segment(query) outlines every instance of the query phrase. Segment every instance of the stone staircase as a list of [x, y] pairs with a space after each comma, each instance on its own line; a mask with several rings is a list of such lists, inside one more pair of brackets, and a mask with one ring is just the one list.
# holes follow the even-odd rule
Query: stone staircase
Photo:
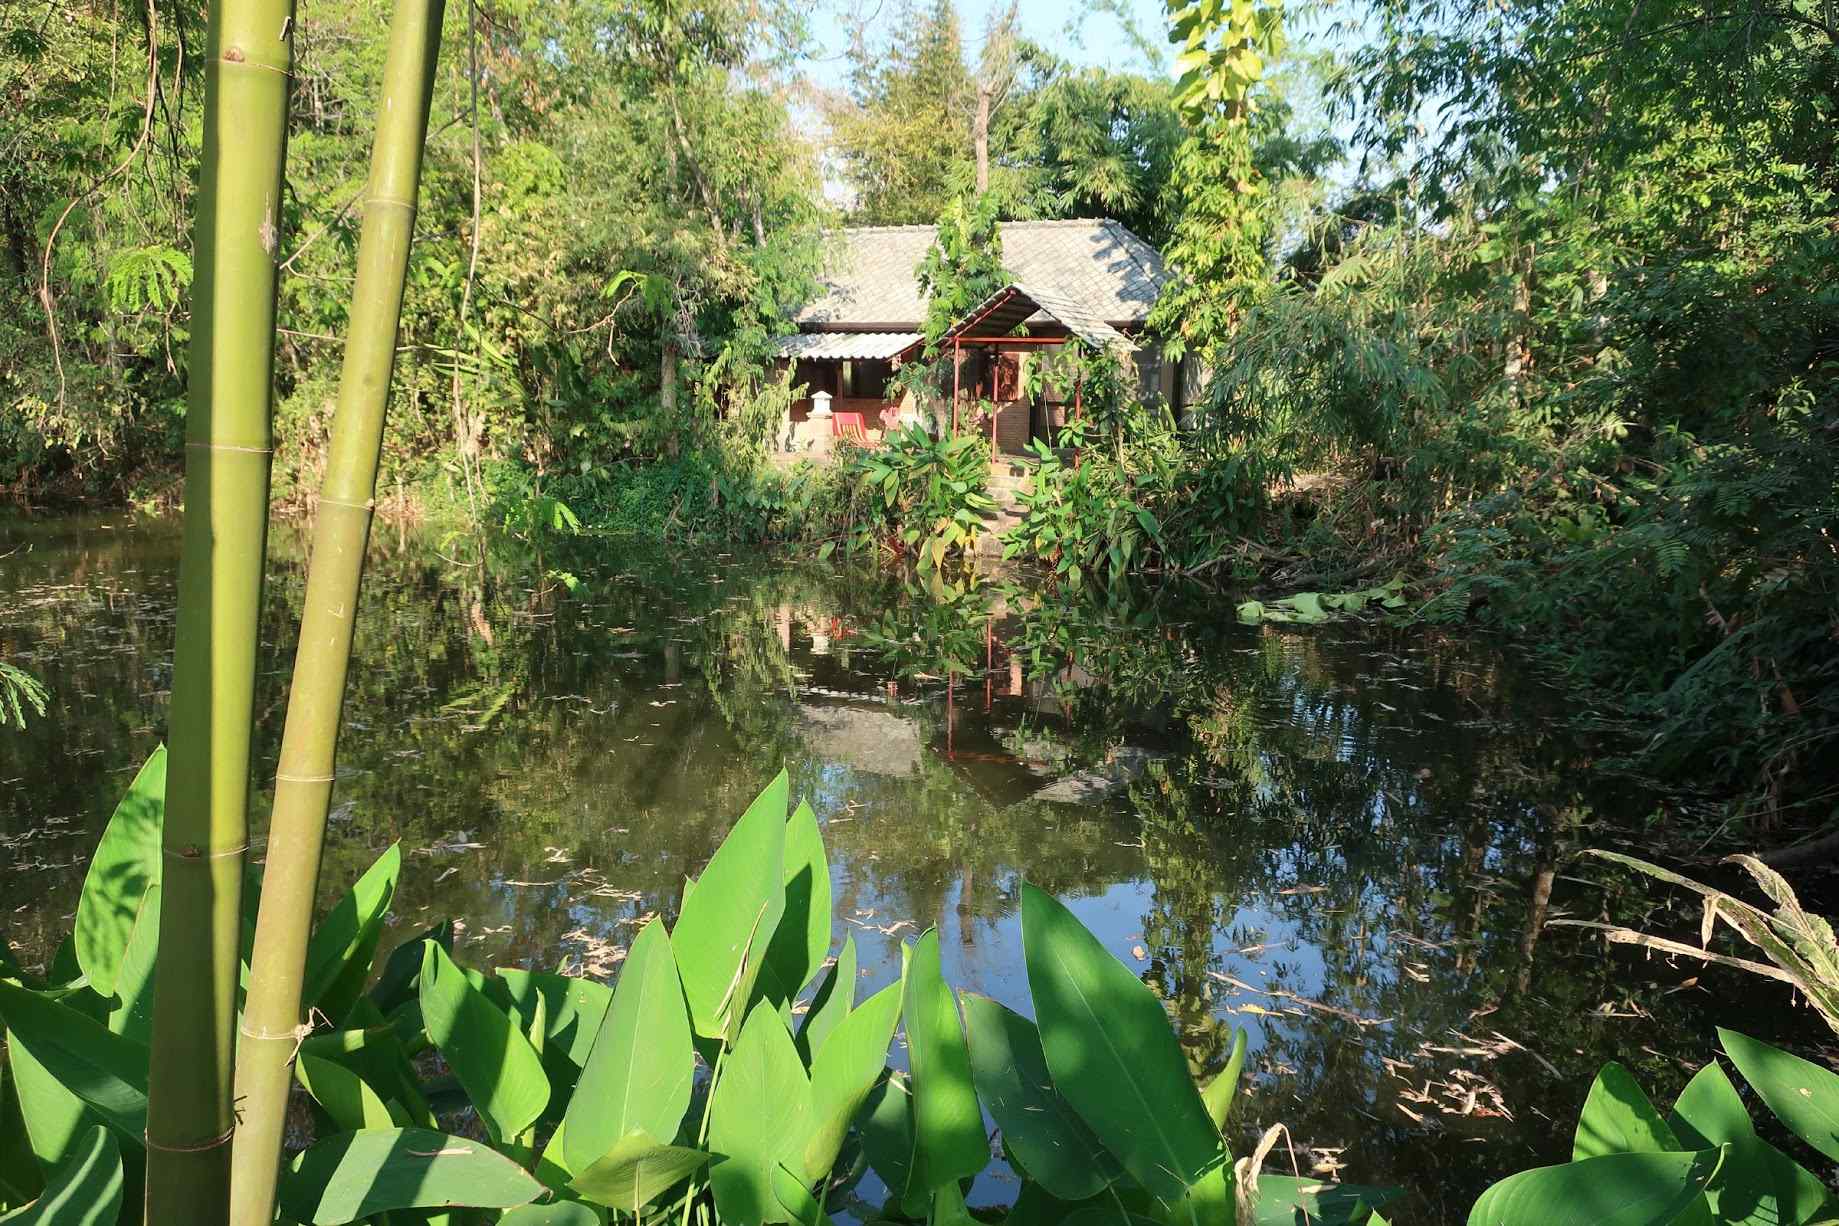
[[1000, 457], [992, 465], [985, 489], [996, 505], [982, 515], [983, 529], [978, 544], [978, 552], [985, 557], [999, 557], [1002, 551], [1001, 537], [1022, 520], [1022, 509], [1017, 496], [1030, 487], [1035, 465], [1026, 461]]

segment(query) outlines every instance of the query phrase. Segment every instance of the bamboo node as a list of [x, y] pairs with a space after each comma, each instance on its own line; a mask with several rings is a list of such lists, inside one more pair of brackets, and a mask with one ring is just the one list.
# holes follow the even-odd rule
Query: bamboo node
[[236, 847], [215, 852], [207, 853], [201, 848], [194, 844], [179, 848], [163, 848], [163, 855], [184, 861], [211, 860], [243, 855], [249, 850], [249, 844], [245, 842]]
[[191, 442], [186, 444], [186, 450], [197, 450], [241, 453], [265, 455], [271, 455], [273, 449], [269, 447], [253, 447], [231, 444]]
[[200, 1143], [170, 1145], [155, 1141], [149, 1132], [143, 1132], [144, 1145], [149, 1149], [170, 1153], [194, 1153], [207, 1151], [228, 1144], [231, 1140], [235, 1130], [233, 1126], [216, 1137]]
[[333, 782], [336, 778], [334, 774], [314, 775], [299, 775], [277, 772], [276, 777], [277, 781], [293, 783], [326, 783]]
[[315, 500], [318, 505], [329, 505], [367, 512], [374, 510], [375, 504], [375, 499], [360, 502], [324, 496], [322, 495]]

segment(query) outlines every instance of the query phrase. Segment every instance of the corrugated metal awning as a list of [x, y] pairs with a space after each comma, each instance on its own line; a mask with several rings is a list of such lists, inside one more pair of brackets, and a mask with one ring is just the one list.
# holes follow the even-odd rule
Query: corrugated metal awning
[[775, 355], [783, 357], [828, 360], [885, 360], [902, 353], [921, 339], [922, 334], [915, 332], [811, 332], [779, 337], [774, 343]]

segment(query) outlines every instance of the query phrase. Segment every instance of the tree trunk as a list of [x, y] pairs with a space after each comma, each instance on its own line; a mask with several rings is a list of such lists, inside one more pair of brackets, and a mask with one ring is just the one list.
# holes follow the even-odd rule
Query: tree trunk
[[302, 983], [333, 778], [338, 733], [380, 457], [445, 0], [398, 0], [393, 18], [358, 254], [358, 268], [327, 464], [318, 504], [300, 633], [276, 780], [275, 799], [237, 1063], [236, 1096], [241, 1112], [233, 1149], [231, 1219], [235, 1226], [268, 1226], [274, 1220], [276, 1183], [294, 1058], [299, 1044]]
[[169, 735], [171, 750], [163, 835], [162, 909], [152, 1015], [145, 1221], [213, 1226], [225, 1222], [233, 1110], [232, 1066], [255, 682], [268, 511], [276, 285], [294, 27], [292, 0], [216, 0], [209, 13], [202, 165], [197, 217], [183, 536]]
[[679, 345], [673, 337], [663, 342], [660, 364], [660, 382], [659, 397], [660, 415], [665, 421], [668, 432], [666, 446], [667, 454], [674, 459], [680, 453], [679, 424], [677, 420]]
[[976, 190], [980, 195], [989, 189], [989, 128], [992, 88], [986, 83], [979, 83], [974, 128], [974, 137], [976, 176]]

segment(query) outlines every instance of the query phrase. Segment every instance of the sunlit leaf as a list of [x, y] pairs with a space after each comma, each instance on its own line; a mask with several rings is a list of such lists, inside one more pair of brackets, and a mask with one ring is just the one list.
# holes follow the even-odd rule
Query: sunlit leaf
[[310, 1226], [340, 1226], [394, 1210], [455, 1207], [506, 1208], [531, 1202], [544, 1193], [543, 1186], [510, 1160], [479, 1141], [423, 1129], [382, 1129], [345, 1133], [318, 1142], [296, 1158], [280, 1183], [279, 1198], [283, 1217]]
[[487, 1125], [501, 1142], [514, 1140], [535, 1122], [548, 1102], [549, 1084], [540, 1058], [519, 1026], [472, 984], [438, 944], [426, 942], [420, 980], [420, 1004], [427, 1032]]
[[115, 995], [117, 975], [136, 928], [142, 920], [145, 892], [161, 881], [161, 848], [167, 757], [163, 744], [149, 756], [116, 808], [92, 858], [78, 902], [74, 931], [76, 958], [92, 988], [105, 999]]

